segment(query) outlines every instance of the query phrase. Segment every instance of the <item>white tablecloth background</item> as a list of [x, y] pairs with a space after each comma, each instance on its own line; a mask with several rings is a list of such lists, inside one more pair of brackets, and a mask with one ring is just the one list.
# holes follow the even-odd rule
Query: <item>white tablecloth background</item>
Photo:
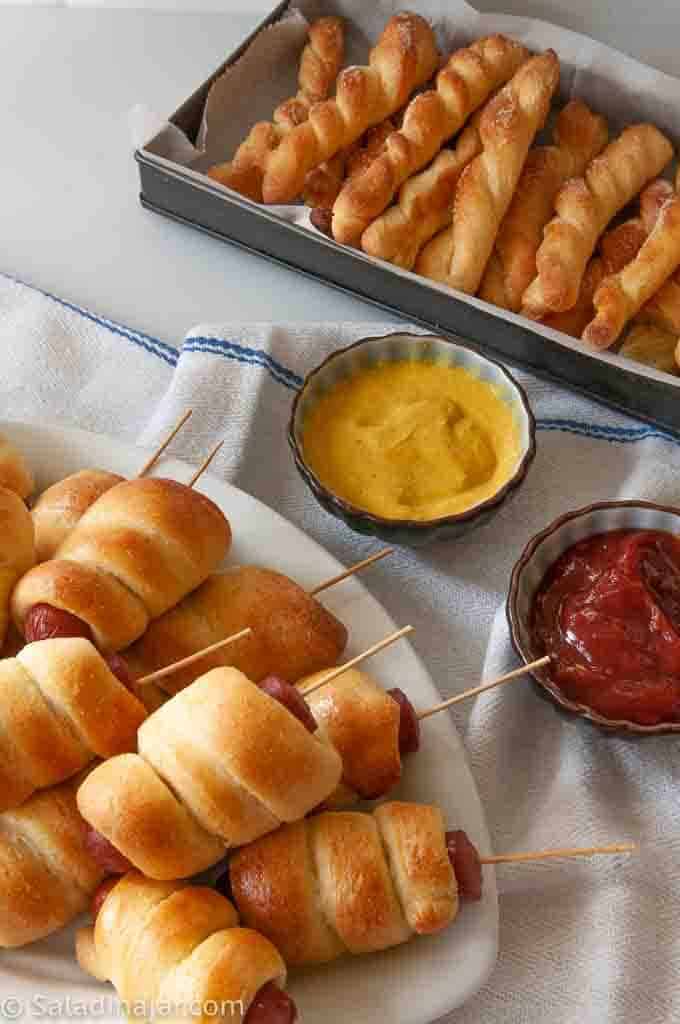
[[[605, 736], [576, 721], [561, 717], [523, 681], [484, 696], [455, 713], [486, 810], [493, 844], [500, 851], [634, 839], [642, 844], [639, 857], [500, 868], [501, 950], [498, 967], [483, 992], [449, 1018], [451, 1024], [505, 1024], [509, 1022], [665, 1024], [679, 1016], [680, 894], [677, 887], [679, 775], [676, 738], [632, 742]], [[213, 470], [273, 506], [348, 564], [374, 550], [374, 543], [350, 532], [316, 505], [295, 472], [286, 444], [285, 428], [293, 395], [303, 375], [333, 348], [363, 335], [392, 331], [395, 325], [227, 324], [196, 326], [179, 349], [0, 276], [0, 396], [4, 418], [67, 423], [144, 444], [156, 441], [189, 405], [195, 414], [176, 445], [177, 453], [196, 461], [219, 437], [227, 440]], [[502, 608], [510, 570], [528, 537], [557, 514], [597, 499], [620, 497], [677, 501], [680, 446], [659, 432], [520, 374], [539, 421], [537, 458], [523, 491], [487, 526], [460, 543], [441, 543], [416, 552], [402, 550], [370, 571], [365, 582], [398, 622], [415, 623], [414, 644], [445, 696], [513, 664]]]

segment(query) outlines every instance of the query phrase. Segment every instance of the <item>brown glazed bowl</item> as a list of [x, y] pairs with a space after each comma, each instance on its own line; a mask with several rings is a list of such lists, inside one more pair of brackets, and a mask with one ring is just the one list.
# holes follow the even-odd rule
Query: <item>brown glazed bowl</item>
[[[382, 337], [366, 338], [333, 353], [307, 376], [293, 404], [288, 433], [288, 439], [298, 471], [316, 499], [328, 512], [356, 531], [392, 544], [416, 547], [435, 541], [457, 539], [473, 529], [487, 523], [523, 483], [536, 451], [535, 423], [525, 392], [504, 367], [465, 346], [438, 336], [395, 333]], [[499, 397], [513, 408], [520, 439], [520, 452], [512, 475], [498, 491], [485, 501], [457, 514], [426, 521], [382, 518], [349, 503], [328, 489], [311, 470], [304, 457], [302, 438], [304, 421], [316, 401], [336, 385], [364, 367], [380, 362], [415, 360], [443, 363], [464, 368], [476, 376], [495, 385]]]
[[[680, 509], [641, 501], [612, 501], [598, 503], [562, 515], [529, 541], [512, 572], [506, 608], [512, 643], [519, 656], [527, 663], [539, 658], [543, 652], [533, 649], [530, 632], [530, 614], [534, 595], [548, 569], [565, 550], [579, 541], [606, 531], [618, 529], [656, 529], [680, 535]], [[680, 722], [659, 723], [655, 725], [643, 725], [632, 721], [606, 718], [586, 705], [570, 700], [549, 678], [544, 668], [531, 673], [540, 693], [550, 699], [563, 711], [576, 715], [605, 730], [622, 734], [651, 735], [680, 732]]]

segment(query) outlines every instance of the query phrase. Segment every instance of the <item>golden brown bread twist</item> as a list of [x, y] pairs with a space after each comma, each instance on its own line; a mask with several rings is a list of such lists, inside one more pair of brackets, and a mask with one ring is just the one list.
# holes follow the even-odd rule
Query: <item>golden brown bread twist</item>
[[100, 980], [111, 980], [121, 1000], [129, 1007], [146, 1007], [145, 1019], [192, 1020], [199, 1024], [229, 1020], [242, 1021], [258, 992], [270, 982], [282, 987], [286, 979], [286, 967], [280, 955], [268, 940], [250, 929], [238, 927], [238, 915], [230, 902], [211, 887], [153, 881], [133, 872], [120, 879], [107, 894], [93, 926], [80, 929], [76, 938], [76, 954], [80, 967]]
[[438, 57], [433, 31], [424, 19], [410, 12], [394, 15], [388, 22], [378, 43], [369, 56], [369, 66], [347, 68], [338, 77], [335, 98], [316, 105], [310, 110], [308, 119], [288, 133], [279, 146], [267, 156], [263, 186], [263, 198], [266, 203], [288, 202], [302, 193], [307, 173], [353, 142], [368, 128], [380, 122], [402, 107], [414, 89], [429, 79], [436, 69]]
[[583, 339], [599, 349], [610, 347], [618, 338], [627, 322], [656, 294], [666, 281], [680, 266], [680, 197], [674, 196], [665, 203], [661, 210], [656, 224], [634, 259], [619, 272], [606, 278], [595, 292], [594, 301], [596, 314], [583, 333]]
[[31, 471], [22, 453], [6, 438], [0, 435], [0, 486], [12, 491], [24, 500], [34, 491], [35, 483]]
[[151, 620], [157, 618], [205, 580], [224, 558], [231, 541], [230, 525], [218, 507], [205, 496], [176, 481], [157, 478], [145, 478], [122, 482], [108, 490], [86, 511], [75, 528], [57, 549], [56, 558], [38, 565], [24, 575], [13, 590], [11, 606], [14, 622], [23, 634], [26, 617], [36, 604], [43, 604], [72, 613], [89, 626], [97, 646], [106, 651], [118, 650], [130, 644], [144, 632]]
[[34, 527], [30, 513], [21, 499], [13, 490], [0, 486], [0, 647], [5, 643], [10, 622], [10, 603], [11, 595], [16, 583], [35, 563]]
[[104, 874], [87, 851], [85, 845], [85, 826], [76, 808], [76, 789], [79, 779], [72, 780], [35, 795], [18, 809], [0, 814], [0, 948], [18, 947], [42, 938], [64, 926], [87, 907], [90, 897]]
[[0, 660], [0, 811], [20, 804], [34, 792], [60, 782], [79, 772], [96, 757], [106, 758], [135, 748], [137, 730], [146, 717], [145, 708], [110, 671], [105, 661], [90, 642], [82, 638], [45, 640], [25, 646], [16, 657]]
[[445, 141], [459, 131], [469, 116], [488, 99], [492, 92], [510, 79], [527, 55], [526, 49], [518, 43], [500, 34], [479, 39], [469, 46], [454, 53], [436, 77], [436, 88], [423, 93], [413, 99], [405, 111], [401, 129], [387, 139], [384, 153], [377, 157], [362, 174], [346, 182], [333, 207], [333, 233], [336, 240], [348, 244], [355, 244], [369, 225], [386, 209], [402, 183], [430, 162]]
[[482, 148], [479, 125], [483, 111], [477, 111], [460, 134], [453, 149], [444, 149], [427, 169], [406, 181], [400, 189], [398, 203], [391, 207], [368, 227], [361, 237], [362, 248], [367, 254], [383, 259], [406, 269], [412, 269], [422, 248], [451, 222], [453, 198], [456, 186], [465, 167], [480, 153]]
[[242, 566], [210, 577], [190, 595], [150, 625], [146, 632], [125, 654], [130, 667], [138, 675], [145, 675], [196, 652], [247, 627], [251, 628], [252, 634], [206, 657], [194, 666], [159, 681], [170, 694], [179, 692], [212, 667], [233, 666], [256, 682], [273, 673], [290, 682], [336, 663], [347, 642], [347, 630], [330, 612], [289, 578], [273, 571], [253, 566]]
[[536, 254], [541, 242], [544, 228], [553, 213], [555, 196], [565, 180], [582, 174], [586, 166], [606, 145], [608, 136], [606, 119], [593, 113], [581, 100], [572, 100], [560, 111], [554, 126], [554, 145], [537, 147], [529, 153], [513, 199], [500, 228], [497, 239], [478, 292], [480, 298], [517, 313], [521, 307], [523, 294], [536, 274]]
[[312, 106], [330, 94], [344, 57], [344, 26], [341, 18], [328, 16], [317, 19], [309, 28], [308, 41], [302, 52], [298, 75], [298, 90], [297, 95], [281, 103], [274, 112], [272, 122], [258, 122], [238, 148], [232, 160], [211, 167], [207, 172], [208, 176], [226, 186], [256, 201], [262, 201], [262, 180], [265, 163], [269, 153], [279, 145], [285, 134], [306, 120]]
[[667, 373], [677, 376], [679, 371], [677, 356], [678, 346], [678, 337], [676, 332], [671, 333], [651, 323], [637, 323], [631, 328], [619, 350], [619, 355], [625, 357]]
[[344, 953], [368, 953], [397, 945], [418, 934], [440, 931], [455, 919], [459, 905], [456, 878], [448, 856], [442, 814], [435, 806], [395, 802], [380, 805], [372, 814], [353, 812], [326, 812], [284, 827], [237, 852], [230, 860], [230, 878], [233, 898], [245, 923], [263, 933], [274, 943], [290, 966], [331, 961]]
[[509, 207], [533, 139], [546, 120], [552, 97], [559, 83], [559, 62], [555, 52], [550, 50], [525, 62], [509, 82], [489, 103], [483, 111], [479, 126], [483, 150], [463, 171], [456, 188], [451, 226], [443, 233], [448, 251], [440, 264], [444, 242], [436, 239], [422, 250], [416, 264], [416, 271], [468, 294], [476, 293], [491, 253], [501, 222]]
[[387, 138], [396, 128], [395, 120], [388, 118], [367, 130], [360, 139], [311, 171], [306, 177], [303, 198], [305, 204], [315, 209], [331, 209], [344, 183], [364, 170], [372, 160], [384, 151]]
[[593, 299], [597, 289], [606, 276], [617, 272], [633, 259], [646, 239], [648, 232], [640, 215], [621, 223], [603, 235], [599, 244], [599, 254], [589, 261], [580, 286], [577, 301], [571, 309], [560, 313], [550, 313], [540, 320], [544, 325], [580, 339], [587, 325], [594, 315]]
[[148, 717], [138, 733], [138, 755], [123, 755], [98, 765], [78, 791], [78, 806], [86, 821], [147, 876], [163, 880], [187, 877], [217, 863], [228, 848], [247, 843], [287, 822], [302, 817], [329, 796], [339, 782], [342, 771], [341, 759], [322, 734], [312, 734], [292, 713], [235, 669], [219, 668], [207, 673]]
[[545, 228], [543, 240], [536, 256], [537, 274], [523, 297], [523, 313], [536, 320], [549, 312], [567, 310], [575, 303], [583, 274], [600, 236], [614, 216], [639, 193], [646, 183], [657, 176], [672, 157], [673, 149], [668, 139], [651, 124], [638, 124], [628, 128], [588, 165], [583, 177], [566, 181], [558, 193], [555, 202], [556, 215]]
[[541, 322], [547, 326], [580, 339], [587, 325], [592, 319], [595, 313], [593, 301], [596, 290], [605, 278], [620, 271], [635, 258], [653, 228], [663, 204], [673, 193], [672, 185], [662, 179], [657, 179], [644, 189], [640, 197], [640, 214], [616, 225], [602, 236], [598, 244], [599, 254], [590, 260], [580, 286], [576, 304], [569, 310], [559, 313], [553, 313], [543, 317]]
[[[646, 303], [633, 319], [635, 324], [651, 325], [664, 333], [656, 336], [655, 348], [665, 351], [669, 346], [666, 334], [680, 336], [680, 271], [676, 271]], [[641, 215], [648, 233], [652, 231], [656, 223], [662, 205], [675, 194], [669, 182], [660, 179], [646, 188], [640, 197]], [[644, 348], [643, 334], [638, 334], [637, 338]], [[666, 365], [665, 353], [660, 360]], [[680, 172], [677, 179], [680, 183]]]
[[54, 557], [57, 549], [75, 527], [89, 507], [103, 494], [113, 486], [122, 482], [124, 478], [116, 474], [96, 469], [86, 469], [70, 475], [46, 489], [32, 507], [37, 561], [41, 562]]

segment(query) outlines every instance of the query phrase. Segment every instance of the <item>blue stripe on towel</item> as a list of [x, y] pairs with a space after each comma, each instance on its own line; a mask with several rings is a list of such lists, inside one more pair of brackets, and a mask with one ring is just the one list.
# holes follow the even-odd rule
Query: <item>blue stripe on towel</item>
[[183, 351], [207, 351], [243, 362], [247, 362], [260, 365], [271, 373], [273, 377], [286, 386], [294, 390], [299, 389], [303, 383], [303, 379], [293, 371], [276, 360], [264, 350], [245, 346], [216, 337], [210, 337], [190, 336], [183, 345]]
[[[299, 390], [303, 383], [303, 378], [261, 349], [240, 345], [222, 338], [206, 336], [191, 336], [183, 343], [182, 352], [205, 352], [264, 369], [279, 383], [291, 390]], [[565, 418], [543, 418], [536, 421], [537, 429], [542, 431], [565, 432], [580, 436], [616, 443], [630, 444], [649, 439], [656, 439], [680, 445], [680, 438], [650, 425], [631, 427], [621, 427]], [[181, 353], [174, 347], [152, 336], [128, 328], [114, 321], [94, 314], [87, 310], [33, 285], [29, 285], [12, 275], [0, 271], [0, 277], [37, 292], [50, 300], [138, 346], [150, 354], [159, 358], [172, 368], [176, 369]]]
[[29, 289], [35, 291], [64, 308], [79, 315], [140, 347], [149, 353], [160, 358], [173, 368], [177, 365], [179, 354], [177, 349], [160, 340], [148, 335], [130, 329], [114, 321], [96, 315], [85, 309], [58, 297], [53, 294], [33, 285], [28, 285], [20, 279], [0, 271], [0, 276]]

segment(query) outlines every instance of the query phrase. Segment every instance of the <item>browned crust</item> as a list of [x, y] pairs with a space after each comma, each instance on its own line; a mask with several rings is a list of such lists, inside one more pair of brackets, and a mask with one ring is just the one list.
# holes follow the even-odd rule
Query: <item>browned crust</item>
[[140, 675], [152, 672], [239, 631], [247, 626], [253, 630], [252, 635], [222, 649], [188, 669], [161, 681], [161, 686], [171, 693], [177, 693], [210, 669], [219, 666], [234, 666], [257, 683], [270, 674], [276, 674], [291, 682], [320, 669], [336, 663], [346, 645], [348, 631], [335, 617], [296, 583], [280, 573], [254, 566], [244, 566], [210, 577], [173, 609], [152, 623], [144, 635], [128, 652], [130, 662]]
[[86, 469], [73, 474], [54, 484], [43, 492], [33, 506], [32, 513], [35, 535], [37, 561], [41, 562], [53, 557], [59, 545], [77, 524], [85, 512], [101, 495], [124, 479], [120, 475], [97, 469]]
[[0, 947], [15, 947], [36, 941], [66, 924], [86, 907], [90, 896], [104, 875], [85, 850], [83, 824], [75, 806], [75, 782], [71, 781], [32, 797], [19, 809], [0, 815]]

